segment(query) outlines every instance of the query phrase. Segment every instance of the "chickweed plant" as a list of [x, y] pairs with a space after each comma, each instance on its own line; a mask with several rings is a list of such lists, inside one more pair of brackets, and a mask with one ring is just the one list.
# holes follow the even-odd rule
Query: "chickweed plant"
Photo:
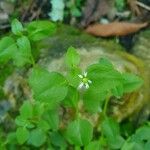
[[87, 67], [86, 70], [82, 70], [79, 66], [80, 62], [80, 56], [74, 47], [69, 47], [64, 57], [65, 64], [68, 70], [66, 74], [59, 72], [50, 72], [44, 68], [40, 67], [35, 61], [33, 54], [32, 44], [52, 35], [56, 31], [56, 26], [52, 23], [48, 21], [34, 21], [23, 26], [17, 19], [12, 21], [12, 34], [1, 39], [0, 44], [0, 61], [2, 65], [11, 61], [13, 66], [22, 68], [27, 65], [31, 66], [30, 69], [31, 71], [27, 79], [30, 88], [32, 92], [32, 99], [25, 99], [19, 110], [18, 116], [15, 117], [16, 130], [9, 133], [1, 139], [5, 139], [1, 144], [2, 149], [31, 149], [33, 148], [51, 150], [66, 150], [70, 149], [77, 150], [95, 150], [114, 149], [131, 150], [150, 145], [150, 131], [148, 125], [141, 128], [133, 135], [126, 139], [120, 133], [119, 125], [108, 113], [107, 109], [111, 97], [115, 97], [118, 101], [124, 94], [132, 92], [138, 89], [142, 84], [142, 79], [134, 74], [128, 73], [120, 73], [107, 58], [100, 58], [98, 62]]

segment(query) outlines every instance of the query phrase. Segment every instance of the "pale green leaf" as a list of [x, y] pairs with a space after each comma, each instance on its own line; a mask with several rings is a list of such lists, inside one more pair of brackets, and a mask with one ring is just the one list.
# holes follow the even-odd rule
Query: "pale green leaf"
[[107, 142], [110, 147], [114, 149], [118, 149], [121, 148], [124, 142], [124, 139], [120, 136], [119, 125], [119, 124], [112, 119], [110, 118], [106, 118], [102, 123], [102, 124], [101, 126], [103, 135], [106, 137]]
[[56, 27], [55, 24], [49, 21], [32, 21], [31, 23], [27, 24], [26, 29], [27, 27], [28, 35], [29, 39], [34, 41], [38, 41], [46, 38], [50, 36], [56, 31]]
[[63, 99], [63, 104], [68, 107], [72, 107], [76, 108], [78, 104], [79, 98], [79, 94], [76, 88], [75, 88], [71, 86], [69, 86], [68, 89], [68, 93], [64, 100]]
[[139, 77], [133, 74], [129, 73], [124, 73], [123, 75], [122, 73], [123, 80], [123, 84], [124, 92], [129, 93], [127, 92], [132, 92], [136, 90], [141, 87], [142, 83], [143, 85], [143, 80]]
[[25, 119], [30, 118], [32, 117], [33, 109], [32, 110], [32, 105], [29, 101], [25, 101], [21, 107], [20, 109], [20, 113], [21, 117]]
[[46, 120], [50, 127], [50, 129], [54, 130], [58, 130], [59, 126], [59, 117], [58, 110], [48, 110], [48, 111], [44, 113], [43, 118]]
[[47, 121], [41, 119], [38, 123], [38, 128], [41, 129], [46, 132], [50, 129], [50, 127]]
[[102, 105], [106, 97], [106, 95], [107, 93], [100, 90], [102, 89], [97, 88], [92, 85], [91, 85], [89, 89], [84, 93], [83, 99], [84, 105], [87, 111], [91, 112], [92, 113], [101, 112], [102, 110]]
[[31, 75], [30, 76], [29, 81], [30, 87], [31, 85], [34, 95], [34, 96], [36, 100], [48, 103], [50, 109], [54, 107], [61, 101], [66, 97], [67, 93], [67, 83], [65, 79], [61, 74], [54, 72], [49, 73], [49, 72], [43, 69], [39, 68], [34, 68]]
[[100, 146], [100, 141], [94, 141], [90, 142], [87, 146], [85, 146], [84, 150], [103, 150], [101, 144]]
[[36, 147], [39, 147], [44, 144], [46, 140], [46, 136], [44, 132], [40, 129], [37, 128], [37, 129], [32, 130], [30, 133], [28, 143]]
[[90, 122], [86, 120], [82, 119], [78, 119], [74, 121], [69, 123], [68, 128], [67, 126], [67, 131], [66, 136], [69, 142], [72, 144], [79, 146], [87, 145], [91, 140], [93, 135], [93, 128]]
[[16, 66], [21, 67], [25, 65], [26, 64], [30, 64], [32, 63], [32, 59], [31, 48], [29, 39], [25, 36], [23, 36], [17, 39], [18, 52], [17, 50], [16, 53], [13, 54], [13, 59]]
[[6, 62], [11, 59], [13, 58], [11, 57], [15, 54], [13, 53], [16, 53], [17, 49], [17, 47], [14, 40], [12, 39], [14, 38], [9, 37], [5, 36], [7, 37], [2, 38], [0, 42], [0, 62]]
[[19, 127], [16, 132], [16, 136], [19, 144], [22, 144], [26, 142], [29, 137], [29, 132], [26, 128], [20, 127]]
[[69, 47], [66, 54], [65, 59], [65, 61], [67, 65], [69, 68], [76, 67], [80, 62], [80, 57], [75, 48], [73, 47]]
[[11, 31], [12, 29], [13, 34], [18, 35], [22, 35], [23, 27], [21, 23], [22, 22], [20, 22], [16, 19], [14, 19], [11, 24], [11, 29], [12, 27]]
[[65, 148], [67, 147], [67, 144], [64, 138], [61, 134], [62, 133], [56, 132], [52, 132], [50, 135], [51, 140], [52, 144], [58, 147]]

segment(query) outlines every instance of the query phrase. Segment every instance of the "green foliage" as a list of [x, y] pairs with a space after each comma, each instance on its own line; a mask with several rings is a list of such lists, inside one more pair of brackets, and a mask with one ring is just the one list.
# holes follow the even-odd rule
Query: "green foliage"
[[115, 0], [115, 4], [118, 11], [123, 11], [126, 5], [126, 1], [124, 0]]
[[76, 17], [80, 17], [81, 15], [81, 9], [80, 11], [81, 4], [81, 0], [76, 0], [78, 1], [70, 1], [66, 2], [66, 6], [69, 10], [69, 13], [72, 15], [70, 16]]
[[79, 93], [76, 88], [75, 88], [71, 86], [68, 87], [68, 91], [67, 95], [63, 101], [64, 106], [69, 107], [77, 108], [77, 107], [79, 100]]
[[78, 53], [77, 53], [75, 48], [71, 47], [69, 47], [67, 51], [65, 61], [67, 65], [69, 68], [76, 67], [77, 67], [77, 66], [80, 62], [80, 57]]
[[135, 134], [134, 134], [130, 137], [128, 139], [125, 143], [122, 148], [122, 150], [138, 150], [136, 149], [141, 150], [149, 150], [150, 148], [150, 126], [146, 126], [146, 125], [138, 129], [137, 130]]
[[50, 0], [51, 6], [52, 4], [52, 9], [50, 13], [49, 14], [50, 17], [52, 21], [63, 21], [65, 17], [69, 16], [74, 17], [81, 17], [82, 12], [81, 14], [82, 9], [81, 7], [84, 1], [82, 0], [74, 0], [76, 1], [68, 0]]
[[85, 145], [85, 150], [102, 150], [102, 147], [100, 141], [94, 141], [90, 142], [86, 147]]
[[90, 122], [86, 120], [82, 119], [78, 119], [74, 121], [69, 123], [68, 128], [67, 126], [67, 131], [66, 135], [69, 142], [72, 144], [79, 146], [87, 145], [91, 140], [93, 135], [93, 128]]
[[121, 148], [124, 142], [124, 140], [120, 135], [119, 126], [120, 125], [111, 118], [106, 118], [102, 123], [102, 125], [101, 126], [103, 135], [106, 137], [107, 144], [108, 144], [110, 148], [114, 149], [118, 149]]
[[22, 24], [16, 19], [15, 18], [12, 22], [11, 26], [12, 28], [12, 33], [16, 35], [21, 36], [22, 34], [23, 29], [24, 31]]
[[[121, 136], [119, 125], [116, 121], [107, 115], [107, 106], [111, 97], [115, 97], [119, 100], [124, 94], [137, 90], [142, 84], [143, 80], [139, 77], [130, 73], [122, 73], [115, 69], [112, 63], [107, 58], [101, 58], [97, 63], [90, 65], [84, 72], [80, 66], [80, 56], [74, 47], [69, 47], [65, 57], [65, 62], [68, 70], [65, 75], [59, 72], [51, 72], [35, 64], [34, 58], [32, 54], [32, 47], [33, 43], [43, 39], [51, 35], [55, 32], [55, 25], [47, 21], [34, 21], [24, 26], [16, 19], [12, 21], [12, 35], [2, 38], [0, 42], [0, 62], [3, 64], [13, 61], [13, 65], [17, 67], [23, 67], [27, 65], [31, 66], [29, 75], [27, 78], [32, 95], [31, 99], [24, 101], [19, 110], [19, 114], [15, 118], [16, 132], [11, 132], [7, 135], [7, 139], [3, 145], [3, 149], [9, 147], [8, 149], [16, 148], [21, 147], [19, 148], [33, 147], [45, 149], [45, 147], [51, 150], [54, 149], [58, 149], [65, 150], [71, 147], [76, 150], [80, 150], [84, 148], [86, 150], [117, 149], [128, 150], [145, 148], [143, 150], [148, 150], [150, 146], [150, 127], [149, 125], [142, 127], [136, 131], [137, 132], [126, 139]], [[75, 3], [80, 6], [80, 0]], [[0, 138], [3, 141], [2, 135]]]
[[[106, 59], [102, 58], [103, 59], [100, 59], [99, 63], [95, 64], [92, 65], [87, 68], [88, 77], [92, 82], [92, 84], [89, 89], [85, 92], [84, 97], [84, 103], [87, 110], [91, 112], [97, 112], [101, 111], [101, 107], [109, 92], [110, 94], [111, 92], [111, 96], [114, 96], [118, 98], [122, 97], [124, 92], [125, 93], [131, 92], [133, 91], [140, 87], [142, 83], [142, 80], [138, 77], [132, 74], [128, 73], [123, 73], [123, 74], [117, 71], [110, 62]], [[96, 103], [93, 103], [93, 99], [94, 101]]]
[[25, 65], [26, 64], [32, 64], [32, 60], [31, 47], [29, 39], [25, 36], [21, 36], [23, 37], [18, 38], [16, 42], [16, 43], [18, 47], [17, 53], [16, 51], [15, 54], [13, 58], [14, 60], [14, 64], [19, 67], [20, 65], [20, 67]]
[[52, 108], [54, 107], [60, 102], [64, 99], [67, 94], [67, 87], [65, 78], [60, 74], [55, 72], [53, 72], [49, 73], [49, 72], [43, 69], [39, 68], [34, 68], [31, 75], [30, 76], [29, 81], [30, 85], [32, 88], [34, 95], [35, 99], [39, 101], [43, 101], [47, 103], [48, 103], [49, 107]]
[[22, 118], [27, 119], [27, 118], [31, 118], [33, 114], [33, 111], [32, 106], [29, 101], [25, 101], [21, 107], [20, 110], [20, 116], [21, 114]]
[[36, 147], [40, 147], [46, 140], [46, 136], [44, 132], [40, 129], [37, 128], [37, 129], [32, 130], [30, 133], [28, 143]]
[[29, 136], [29, 132], [26, 128], [20, 127], [19, 127], [16, 132], [16, 136], [19, 144], [22, 144], [27, 141], [27, 140]]
[[51, 35], [55, 32], [55, 25], [52, 23], [48, 21], [35, 21], [30, 23], [25, 27], [16, 19], [14, 19], [11, 24], [12, 32], [14, 35], [11, 37], [4, 37], [0, 42], [0, 62], [5, 63], [9, 61], [9, 60], [13, 60], [16, 67], [22, 67], [27, 64], [34, 64], [34, 62], [31, 50], [31, 42], [34, 41], [38, 41], [43, 39]]
[[13, 56], [16, 51], [17, 47], [13, 38], [9, 37], [5, 37], [1, 39], [0, 44], [0, 62], [7, 62], [10, 58], [11, 60]]
[[56, 28], [55, 24], [51, 23], [53, 22], [47, 21], [34, 21], [32, 22], [28, 24], [27, 23], [26, 29], [28, 33], [28, 36], [30, 40], [35, 41], [43, 40], [43, 39], [53, 35], [53, 34], [56, 30]]

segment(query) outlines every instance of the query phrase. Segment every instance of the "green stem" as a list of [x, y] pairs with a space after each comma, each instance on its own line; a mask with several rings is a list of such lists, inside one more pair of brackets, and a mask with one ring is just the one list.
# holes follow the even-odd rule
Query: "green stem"
[[33, 68], [35, 65], [35, 61], [32, 55], [31, 57]]
[[108, 105], [111, 95], [109, 92], [106, 98], [103, 111], [104, 117], [107, 116], [107, 109]]

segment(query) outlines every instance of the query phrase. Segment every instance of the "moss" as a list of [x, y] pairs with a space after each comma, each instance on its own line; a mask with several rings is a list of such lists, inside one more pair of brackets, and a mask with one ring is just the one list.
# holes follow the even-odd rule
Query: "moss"
[[146, 30], [140, 33], [139, 36], [143, 37], [147, 39], [150, 39], [150, 29]]
[[118, 44], [117, 44], [115, 39], [113, 38], [106, 38], [108, 39], [101, 38], [97, 38], [90, 35], [86, 33], [82, 30], [80, 30], [74, 27], [62, 24], [58, 24], [57, 27], [57, 31], [53, 36], [46, 40], [42, 42], [42, 46], [46, 48], [45, 49], [48, 49], [48, 51], [46, 50], [44, 52], [45, 54], [50, 56], [50, 55], [54, 57], [58, 57], [64, 53], [68, 48], [68, 47], [72, 46], [76, 48], [85, 47], [83, 48], [90, 47], [103, 47], [107, 49], [109, 49], [113, 51], [118, 50], [124, 51], [124, 49]]

